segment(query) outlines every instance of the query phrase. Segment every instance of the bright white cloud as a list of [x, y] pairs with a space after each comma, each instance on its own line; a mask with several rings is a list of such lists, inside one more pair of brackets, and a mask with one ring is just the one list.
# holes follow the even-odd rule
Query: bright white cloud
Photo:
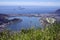
[[0, 6], [16, 6], [23, 5], [26, 6], [24, 5], [29, 6], [60, 6], [60, 2], [0, 2]]

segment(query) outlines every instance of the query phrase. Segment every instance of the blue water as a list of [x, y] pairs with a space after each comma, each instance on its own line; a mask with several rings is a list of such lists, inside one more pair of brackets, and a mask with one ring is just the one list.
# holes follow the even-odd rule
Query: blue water
[[39, 19], [40, 21], [40, 17], [16, 17], [14, 18], [18, 18], [22, 19], [22, 22], [18, 22], [8, 26], [7, 28], [10, 30], [17, 30], [15, 31], [20, 30], [24, 28], [25, 29], [35, 27], [35, 28], [40, 27], [41, 27], [40, 23]]
[[[38, 6], [0, 6], [0, 15], [1, 13], [4, 14], [37, 14], [44, 13], [42, 14], [47, 13], [54, 12], [58, 9], [60, 9], [60, 7], [50, 7], [46, 6], [48, 7], [44, 6], [46, 7]], [[26, 28], [24, 29], [34, 27], [36, 27], [34, 28], [41, 27], [40, 20], [39, 22], [40, 17], [24, 17], [20, 16], [22, 17], [17, 17], [23, 20], [22, 22], [15, 23], [8, 26], [7, 29], [12, 30], [21, 30], [22, 28]]]
[[10, 14], [8, 13], [12, 14], [10, 13], [16, 14], [14, 13], [18, 14], [22, 14], [20, 13], [25, 14], [30, 14], [35, 13], [33, 14], [40, 13], [38, 14], [43, 13], [54, 12], [58, 9], [60, 8], [60, 7], [54, 7], [44, 6], [46, 7], [42, 6], [0, 6], [0, 13], [3, 13]]

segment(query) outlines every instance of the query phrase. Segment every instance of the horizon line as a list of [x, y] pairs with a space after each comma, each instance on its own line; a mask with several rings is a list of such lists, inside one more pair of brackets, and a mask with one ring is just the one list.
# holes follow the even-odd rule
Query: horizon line
[[19, 6], [21, 5], [26, 6], [60, 6], [60, 2], [0, 2], [0, 6]]

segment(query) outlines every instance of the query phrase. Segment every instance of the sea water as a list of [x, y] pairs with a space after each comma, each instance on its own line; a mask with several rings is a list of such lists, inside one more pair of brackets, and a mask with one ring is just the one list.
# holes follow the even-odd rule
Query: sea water
[[[40, 13], [44, 14], [47, 13], [54, 12], [58, 9], [60, 8], [60, 7], [47, 7], [35, 6], [0, 6], [0, 14], [42, 14]], [[34, 27], [36, 28], [41, 27], [40, 23], [39, 19], [40, 21], [40, 17], [31, 17], [22, 16], [18, 17], [18, 18], [22, 19], [22, 22], [19, 21], [19, 22], [12, 24], [7, 27], [7, 29], [12, 30], [21, 30], [22, 28], [26, 28], [24, 29]], [[16, 18], [17, 18], [17, 17], [16, 16]]]

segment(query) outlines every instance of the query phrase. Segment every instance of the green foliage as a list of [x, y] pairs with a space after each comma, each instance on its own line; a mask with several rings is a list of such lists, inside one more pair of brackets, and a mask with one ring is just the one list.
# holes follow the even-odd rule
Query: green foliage
[[11, 32], [7, 30], [0, 33], [0, 40], [60, 40], [60, 23], [53, 23], [55, 24], [49, 25], [49, 26], [44, 28], [44, 29], [39, 28], [37, 29], [32, 28], [30, 29], [23, 29], [19, 32]]

